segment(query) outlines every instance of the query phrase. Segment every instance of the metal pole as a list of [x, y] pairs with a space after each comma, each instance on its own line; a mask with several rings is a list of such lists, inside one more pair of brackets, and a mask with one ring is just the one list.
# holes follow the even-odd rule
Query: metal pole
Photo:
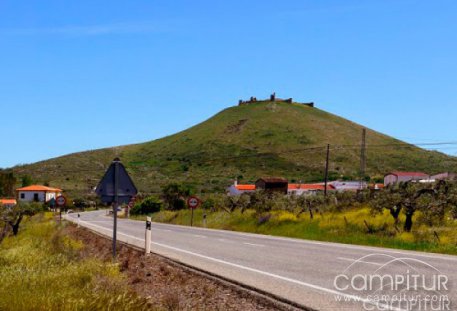
[[119, 169], [118, 163], [119, 165], [119, 159], [115, 159], [114, 163], [115, 167], [114, 174], [114, 194], [113, 215], [113, 247], [112, 251], [113, 255], [113, 259], [117, 258], [116, 257], [116, 249], [117, 229], [117, 219], [118, 199]]
[[193, 222], [194, 212], [194, 208], [191, 208], [191, 228], [193, 226]]
[[329, 160], [329, 154], [330, 144], [327, 144], [326, 162], [325, 172], [324, 193], [325, 198], [327, 195], [327, 190], [328, 178]]

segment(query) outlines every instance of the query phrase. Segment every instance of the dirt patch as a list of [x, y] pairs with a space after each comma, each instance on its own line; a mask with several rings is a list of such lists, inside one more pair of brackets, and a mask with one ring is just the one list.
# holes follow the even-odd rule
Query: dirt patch
[[[241, 310], [245, 311], [256, 310], [296, 310], [250, 292], [239, 287], [228, 284], [187, 268], [179, 264], [158, 255], [152, 254], [145, 256], [143, 252], [122, 244], [118, 248], [118, 260], [120, 268], [126, 277], [131, 288], [139, 295], [148, 298], [154, 308], [166, 310]], [[69, 225], [64, 229], [66, 234], [83, 242], [85, 246], [81, 251], [81, 256], [98, 258], [105, 261], [111, 261], [111, 253], [112, 241], [83, 228], [78, 228], [73, 225]]]
[[246, 119], [240, 119], [236, 124], [232, 124], [230, 125], [225, 129], [225, 133], [230, 134], [232, 134], [240, 132], [243, 129], [244, 125], [249, 121]]

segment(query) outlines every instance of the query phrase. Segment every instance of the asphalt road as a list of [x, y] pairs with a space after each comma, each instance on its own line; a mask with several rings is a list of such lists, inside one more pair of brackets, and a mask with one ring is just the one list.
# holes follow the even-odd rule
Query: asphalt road
[[[173, 225], [152, 223], [152, 251], [192, 266], [261, 290], [316, 310], [457, 310], [457, 291], [455, 286], [457, 279], [457, 256], [444, 255], [304, 240]], [[136, 246], [144, 247], [145, 222], [119, 219], [118, 224], [118, 239]], [[106, 216], [106, 211], [81, 213], [80, 225], [111, 237], [113, 221], [112, 217]], [[76, 222], [77, 214], [68, 214], [65, 218]]]

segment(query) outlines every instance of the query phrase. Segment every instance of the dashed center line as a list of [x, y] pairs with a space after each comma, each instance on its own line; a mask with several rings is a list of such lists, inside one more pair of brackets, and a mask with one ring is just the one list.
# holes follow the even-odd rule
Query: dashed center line
[[337, 259], [348, 261], [352, 262], [352, 263], [356, 262], [361, 263], [371, 264], [373, 265], [382, 266], [383, 264], [375, 262], [366, 261], [353, 259], [349, 258], [341, 257], [337, 257]]
[[194, 237], [204, 238], [208, 238], [207, 237], [202, 235], [192, 234]]
[[252, 246], [265, 247], [265, 245], [252, 243], [244, 242], [243, 243], [243, 244]]

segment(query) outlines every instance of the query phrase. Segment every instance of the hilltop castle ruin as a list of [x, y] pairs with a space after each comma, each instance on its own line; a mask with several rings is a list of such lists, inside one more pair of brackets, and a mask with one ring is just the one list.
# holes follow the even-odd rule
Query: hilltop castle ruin
[[[293, 99], [292, 98], [284, 99], [278, 98], [276, 97], [276, 93], [272, 93], [269, 99], [257, 100], [257, 98], [251, 96], [249, 100], [244, 100], [240, 99], [238, 103], [239, 106], [244, 105], [255, 103], [264, 102], [276, 102], [289, 103], [293, 103]], [[307, 106], [314, 107], [314, 102], [304, 103], [300, 103], [296, 102], [299, 104], [305, 105]]]

